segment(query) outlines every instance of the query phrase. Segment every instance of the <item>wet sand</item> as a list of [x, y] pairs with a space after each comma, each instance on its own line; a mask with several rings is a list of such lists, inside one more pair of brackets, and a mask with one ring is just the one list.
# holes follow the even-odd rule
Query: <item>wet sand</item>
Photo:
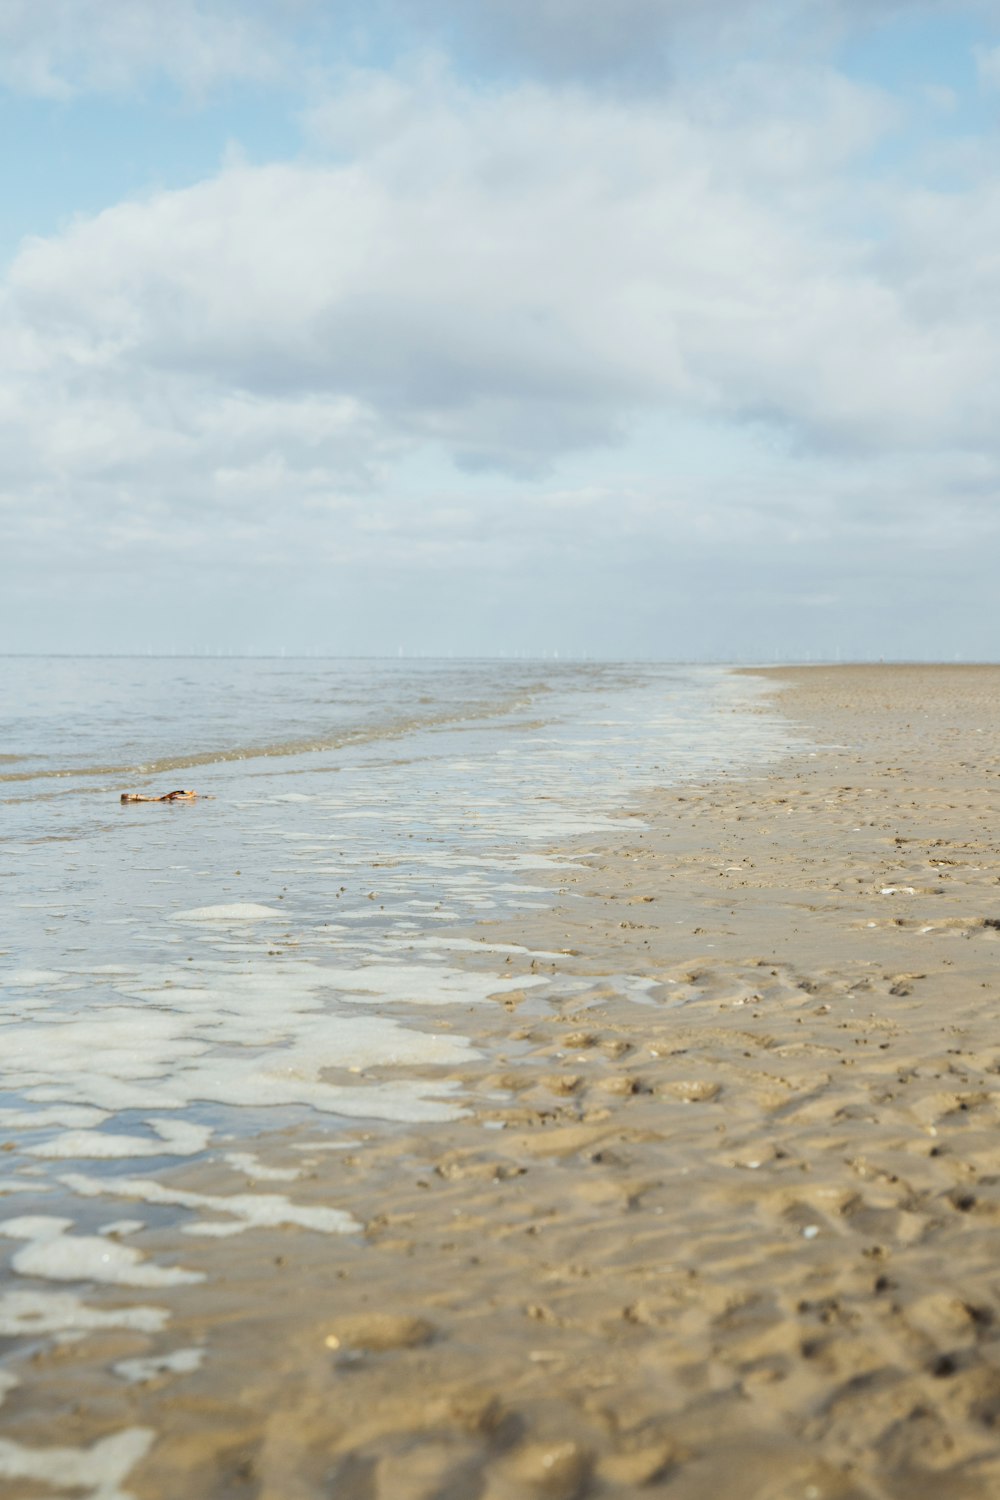
[[[80, 1492], [155, 1500], [507, 1500], [661, 1494], [673, 1500], [940, 1500], [1000, 1495], [1000, 1145], [998, 1139], [1000, 888], [1000, 668], [840, 668], [773, 671], [776, 704], [815, 746], [766, 774], [668, 790], [623, 813], [619, 839], [557, 851], [566, 862], [550, 906], [512, 927], [482, 922], [468, 936], [519, 945], [503, 975], [557, 973], [568, 980], [561, 1002], [518, 989], [444, 1020], [475, 1040], [485, 1059], [460, 1071], [472, 1106], [466, 1119], [414, 1128], [349, 1128], [342, 1150], [317, 1126], [261, 1138], [245, 1190], [350, 1213], [364, 1232], [324, 1235], [293, 1226], [201, 1240], [166, 1226], [132, 1240], [149, 1257], [209, 1274], [204, 1283], [106, 1297], [109, 1306], [154, 1302], [171, 1310], [164, 1332], [111, 1329], [53, 1349], [40, 1340], [29, 1381], [6, 1396], [3, 1434], [27, 1449], [56, 1442], [82, 1451], [128, 1427], [157, 1432], [145, 1458], [120, 1463], [121, 1487]], [[129, 1386], [107, 1374], [117, 1362], [201, 1348], [201, 1369], [158, 1373]], [[199, 1194], [234, 1191], [234, 1167], [216, 1161], [159, 1179]], [[5, 1481], [16, 1500], [67, 1492], [24, 1478]], [[496, 969], [496, 955], [468, 955], [469, 966]], [[619, 974], [651, 981], [623, 994]]]

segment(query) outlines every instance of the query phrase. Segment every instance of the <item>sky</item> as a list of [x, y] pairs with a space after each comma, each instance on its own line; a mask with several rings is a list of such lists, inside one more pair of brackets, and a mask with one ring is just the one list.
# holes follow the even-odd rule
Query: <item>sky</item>
[[1000, 0], [177, 0], [0, 0], [0, 652], [512, 655], [693, 660], [1000, 659]]

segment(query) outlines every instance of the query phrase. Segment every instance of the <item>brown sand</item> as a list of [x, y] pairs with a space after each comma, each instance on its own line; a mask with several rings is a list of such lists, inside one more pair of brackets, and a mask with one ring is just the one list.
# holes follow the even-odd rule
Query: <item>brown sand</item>
[[[673, 1500], [934, 1500], [1000, 1496], [1000, 1141], [998, 1131], [1000, 899], [1000, 668], [791, 669], [774, 675], [781, 706], [818, 745], [764, 777], [665, 791], [623, 822], [620, 840], [569, 865], [551, 910], [504, 930], [485, 923], [476, 934], [564, 952], [551, 967], [594, 983], [558, 1010], [524, 992], [455, 1020], [492, 1058], [463, 1076], [476, 1108], [468, 1120], [393, 1133], [353, 1131], [352, 1150], [320, 1153], [292, 1196], [349, 1210], [367, 1225], [361, 1237], [263, 1231], [219, 1243], [183, 1238], [183, 1264], [211, 1271], [211, 1282], [169, 1295], [174, 1318], [166, 1335], [106, 1334], [38, 1356], [32, 1384], [7, 1398], [7, 1433], [23, 1442], [87, 1443], [130, 1422], [162, 1434], [125, 1486], [142, 1500], [506, 1500], [663, 1494]], [[110, 1362], [206, 1339], [205, 1368], [123, 1391], [106, 1377]], [[267, 1163], [301, 1165], [304, 1132], [273, 1136], [257, 1146]], [[661, 982], [650, 1005], [622, 999], [607, 977], [625, 971]], [[233, 1172], [220, 1165], [175, 1175], [200, 1190], [234, 1189]], [[132, 1242], [179, 1259], [177, 1234], [161, 1230]]]

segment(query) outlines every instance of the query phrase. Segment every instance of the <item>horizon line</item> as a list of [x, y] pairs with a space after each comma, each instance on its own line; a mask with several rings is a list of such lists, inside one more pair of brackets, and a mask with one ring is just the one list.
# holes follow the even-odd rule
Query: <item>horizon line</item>
[[290, 661], [523, 662], [614, 665], [619, 664], [732, 666], [736, 667], [918, 665], [1000, 665], [996, 658], [951, 655], [947, 657], [868, 656], [821, 656], [814, 654], [784, 657], [742, 657], [600, 656], [589, 653], [475, 653], [471, 654], [409, 653], [350, 653], [285, 651], [237, 652], [215, 650], [179, 652], [49, 651], [30, 652], [0, 651], [1, 660], [65, 660]]

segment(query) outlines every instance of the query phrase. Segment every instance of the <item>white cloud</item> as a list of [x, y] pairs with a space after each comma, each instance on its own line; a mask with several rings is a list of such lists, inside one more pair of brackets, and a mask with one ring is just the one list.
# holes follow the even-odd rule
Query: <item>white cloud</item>
[[[341, 66], [346, 57], [375, 53], [383, 57], [437, 48], [492, 73], [498, 70], [560, 80], [610, 81], [677, 80], [694, 56], [713, 67], [746, 55], [822, 57], [849, 31], [870, 29], [888, 19], [937, 13], [990, 11], [991, 0], [765, 0], [233, 0], [76, 0], [0, 0], [0, 84], [19, 94], [60, 100], [91, 92], [125, 93], [162, 76], [196, 95], [235, 78], [303, 83], [312, 70]], [[988, 76], [992, 65], [984, 51], [983, 68]]]
[[275, 0], [241, 3], [235, 0], [133, 0], [0, 0], [0, 83], [18, 93], [63, 100], [85, 90], [125, 92], [146, 76], [164, 75], [193, 92], [232, 78], [272, 78], [288, 50], [281, 26], [282, 9], [289, 20], [296, 9]]
[[[651, 548], [699, 554], [812, 547], [813, 564], [905, 537], [912, 548], [990, 525], [999, 461], [1000, 354], [983, 310], [1000, 305], [994, 250], [1000, 228], [1000, 187], [980, 177], [963, 195], [864, 188], [856, 168], [896, 121], [891, 102], [824, 67], [769, 69], [736, 67], [725, 92], [689, 85], [664, 99], [635, 102], [533, 84], [474, 93], [433, 68], [414, 78], [362, 73], [308, 117], [312, 158], [263, 168], [234, 164], [200, 185], [121, 204], [21, 247], [1, 293], [0, 502], [25, 520], [8, 528], [6, 563], [74, 567], [85, 557], [125, 571], [140, 557], [258, 573], [303, 562], [353, 569], [519, 568], [529, 534], [531, 557], [643, 570]], [[636, 457], [634, 430], [665, 415], [691, 437], [691, 463], [680, 461], [674, 436]], [[801, 578], [796, 593], [819, 597], [838, 591], [822, 576]], [[713, 444], [734, 454], [730, 474], [713, 473]]]
[[870, 29], [890, 19], [990, 8], [990, 0], [823, 0], [655, 0], [475, 0], [391, 0], [396, 16], [419, 36], [440, 36], [464, 55], [490, 69], [512, 65], [552, 78], [612, 79], [622, 75], [634, 84], [644, 78], [661, 78], [694, 52], [711, 63], [748, 53], [774, 55], [790, 52], [817, 57], [828, 51], [850, 31]]
[[[746, 69], [721, 107], [713, 97], [637, 107], [529, 87], [478, 97], [443, 83], [431, 97], [364, 79], [310, 119], [313, 132], [350, 159], [338, 165], [236, 166], [193, 188], [121, 205], [49, 239], [27, 242], [11, 268], [5, 305], [9, 346], [18, 349], [25, 377], [62, 388], [75, 405], [66, 434], [86, 465], [101, 445], [93, 402], [127, 415], [126, 452], [143, 432], [193, 438], [184, 392], [196, 396], [200, 427], [217, 404], [240, 396], [286, 412], [291, 401], [351, 403], [356, 417], [394, 442], [439, 441], [461, 462], [523, 471], [587, 443], [613, 440], [634, 412], [668, 403], [702, 414], [778, 421], [810, 442], [849, 444], [979, 440], [985, 403], [970, 383], [996, 380], [993, 355], [974, 318], [969, 284], [948, 290], [953, 266], [946, 223], [952, 208], [928, 197], [907, 207], [909, 243], [920, 234], [919, 254], [897, 244], [893, 277], [882, 273], [889, 253], [835, 226], [851, 187], [840, 174], [890, 119], [882, 99], [823, 71], [797, 81]], [[986, 236], [992, 218], [980, 200], [974, 233]]]

